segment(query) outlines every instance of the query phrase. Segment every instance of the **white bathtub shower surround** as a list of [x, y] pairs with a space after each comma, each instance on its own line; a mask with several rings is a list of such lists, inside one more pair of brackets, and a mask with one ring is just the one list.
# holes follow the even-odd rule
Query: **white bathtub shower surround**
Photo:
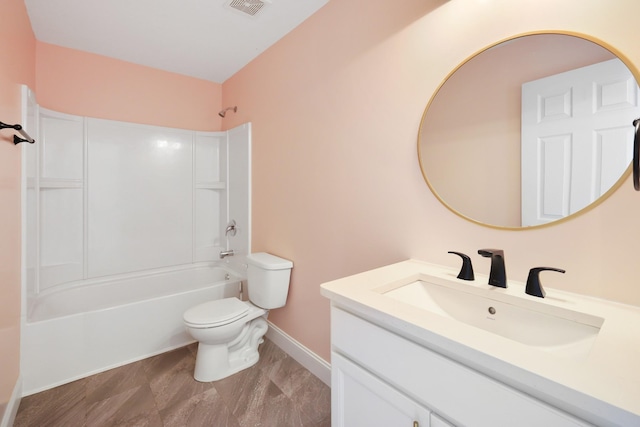
[[227, 132], [199, 132], [72, 116], [40, 109], [40, 146], [27, 154], [37, 156], [30, 171], [36, 175], [27, 178], [28, 214], [38, 219], [34, 238], [29, 242], [34, 246], [29, 269], [33, 270], [28, 285], [31, 295], [73, 281], [204, 261], [217, 260], [220, 252], [229, 248], [224, 229], [231, 219], [237, 221], [240, 232], [234, 238], [237, 252], [247, 252], [248, 239], [248, 148], [241, 147], [246, 158], [229, 158], [228, 153], [237, 151], [239, 146], [248, 146], [249, 126], [245, 125], [233, 131], [236, 141], [231, 141]]
[[[76, 116], [40, 108], [26, 86], [23, 91], [25, 106], [24, 118], [32, 130], [36, 129], [39, 143], [22, 149], [25, 159], [25, 234], [28, 294], [32, 295], [73, 282], [206, 261], [218, 261], [220, 251], [231, 249], [240, 256], [248, 254], [250, 238], [250, 151], [251, 127], [248, 123], [225, 132], [203, 132]], [[238, 232], [233, 236], [225, 236], [225, 229], [230, 220], [235, 220]]]
[[[24, 396], [28, 395], [99, 372], [186, 345], [194, 340], [185, 329], [182, 318], [184, 311], [200, 302], [238, 296], [242, 278], [235, 272], [210, 263], [202, 263], [193, 268], [170, 270], [97, 283], [92, 285], [66, 289], [44, 295], [33, 307], [32, 320], [23, 324], [22, 337], [23, 341], [22, 366]], [[126, 289], [134, 291], [127, 294]]]
[[[225, 132], [202, 132], [75, 116], [39, 108], [31, 90], [23, 86], [23, 122], [30, 133], [36, 135], [37, 144], [23, 144], [23, 257], [21, 361], [25, 395], [96, 372], [191, 342], [181, 320], [182, 313], [189, 307], [204, 301], [238, 295], [240, 277], [244, 275], [245, 259], [250, 249], [250, 181], [251, 125], [247, 123]], [[225, 228], [232, 219], [238, 224], [235, 236], [225, 235]], [[233, 249], [236, 255], [220, 261], [220, 251]]]

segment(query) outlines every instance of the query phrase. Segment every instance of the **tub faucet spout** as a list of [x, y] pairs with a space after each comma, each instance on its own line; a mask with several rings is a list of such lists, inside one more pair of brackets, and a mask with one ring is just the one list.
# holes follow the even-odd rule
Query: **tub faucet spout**
[[229, 250], [225, 251], [221, 251], [220, 254], [220, 259], [223, 259], [228, 256], [232, 256], [234, 255], [234, 251], [232, 250]]
[[497, 249], [482, 249], [477, 251], [482, 257], [491, 257], [491, 266], [488, 284], [499, 287], [506, 288], [507, 284], [506, 271], [504, 257], [504, 251]]

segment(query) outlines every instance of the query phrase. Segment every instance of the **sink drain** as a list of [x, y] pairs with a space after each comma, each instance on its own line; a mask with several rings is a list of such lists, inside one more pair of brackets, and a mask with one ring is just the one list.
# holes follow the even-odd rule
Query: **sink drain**
[[494, 307], [490, 307], [489, 306], [488, 311], [491, 315], [494, 315], [496, 313], [496, 309]]

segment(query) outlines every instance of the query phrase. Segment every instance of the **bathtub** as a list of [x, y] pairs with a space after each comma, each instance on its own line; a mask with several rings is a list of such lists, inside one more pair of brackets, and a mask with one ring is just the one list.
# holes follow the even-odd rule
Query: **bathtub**
[[28, 298], [22, 327], [21, 372], [23, 383], [23, 395], [28, 395], [84, 377], [189, 344], [194, 341], [185, 330], [182, 319], [184, 311], [201, 302], [239, 295], [242, 276], [220, 264], [203, 263], [195, 265], [143, 272], [98, 279], [67, 285], [61, 289], [44, 292], [33, 298]]

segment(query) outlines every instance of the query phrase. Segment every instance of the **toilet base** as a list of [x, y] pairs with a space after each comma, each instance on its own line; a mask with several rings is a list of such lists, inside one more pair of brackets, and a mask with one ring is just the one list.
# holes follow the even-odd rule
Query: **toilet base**
[[266, 314], [251, 321], [244, 326], [239, 336], [229, 343], [217, 344], [207, 344], [199, 342], [196, 358], [196, 364], [194, 374], [195, 381], [208, 382], [220, 380], [252, 366], [258, 362], [259, 358], [258, 346], [263, 342], [263, 338], [267, 331]]

